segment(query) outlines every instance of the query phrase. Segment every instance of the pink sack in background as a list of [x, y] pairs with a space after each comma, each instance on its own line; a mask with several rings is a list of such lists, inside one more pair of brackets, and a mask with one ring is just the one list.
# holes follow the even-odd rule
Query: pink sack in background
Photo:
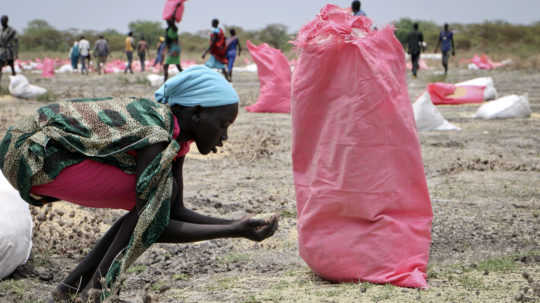
[[257, 70], [260, 83], [259, 97], [256, 103], [250, 106], [246, 107], [246, 111], [253, 112], [280, 113], [290, 113], [290, 107], [291, 70], [287, 59], [280, 50], [271, 47], [265, 43], [258, 46], [254, 45], [248, 39], [247, 46], [252, 57], [257, 66]]
[[454, 105], [474, 103], [480, 103], [484, 102], [484, 94], [485, 86], [458, 86], [451, 84], [437, 82], [439, 83], [430, 83], [427, 89], [430, 95], [433, 104], [438, 105]]
[[49, 78], [54, 77], [55, 61], [53, 60], [54, 59], [46, 58], [43, 63], [42, 70], [42, 77], [47, 78]]
[[184, 4], [185, 0], [167, 0], [164, 7], [162, 15], [163, 19], [163, 20], [167, 20], [171, 18], [177, 5], [180, 3], [180, 5], [176, 11], [175, 17], [175, 21], [180, 23], [183, 17], [184, 9]]
[[300, 54], [293, 76], [291, 109], [293, 126], [292, 160], [297, 202], [297, 224], [300, 254], [312, 270], [324, 278], [338, 282], [365, 281], [376, 283], [391, 283], [397, 286], [427, 288], [426, 274], [431, 238], [432, 211], [412, 108], [407, 89], [405, 55], [400, 42], [395, 38], [392, 26], [372, 32], [370, 19], [353, 17], [345, 10], [333, 5], [326, 5], [315, 19], [301, 29], [295, 42]]

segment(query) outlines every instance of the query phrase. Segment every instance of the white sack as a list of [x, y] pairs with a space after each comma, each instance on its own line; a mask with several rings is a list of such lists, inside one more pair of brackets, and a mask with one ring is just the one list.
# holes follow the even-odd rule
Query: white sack
[[162, 85], [164, 81], [164, 76], [159, 75], [155, 74], [149, 74], [148, 76], [147, 74], [147, 80], [152, 84], [150, 85], [156, 87]]
[[441, 130], [459, 130], [461, 129], [450, 123], [445, 119], [437, 108], [433, 104], [430, 97], [428, 92], [424, 92], [413, 105], [413, 109], [416, 125], [418, 131]]
[[32, 85], [30, 84], [25, 76], [19, 74], [15, 76], [10, 76], [10, 81], [9, 90], [10, 94], [16, 97], [21, 98], [30, 99], [34, 99], [46, 93], [47, 90], [38, 86]]
[[32, 232], [33, 224], [28, 204], [20, 196], [17, 190], [12, 187], [4, 176], [0, 170], [0, 279], [7, 277], [20, 265], [24, 264], [27, 260], [30, 254], [32, 246]]
[[72, 68], [71, 64], [65, 64], [55, 71], [56, 73], [60, 73], [73, 72], [73, 66]]
[[473, 118], [489, 119], [520, 118], [525, 118], [531, 116], [531, 111], [527, 95], [520, 96], [516, 95], [511, 95], [500, 98], [494, 101], [488, 102], [479, 107]]
[[256, 64], [250, 64], [243, 67], [234, 67], [233, 70], [235, 72], [257, 72], [257, 68]]
[[[7, 65], [3, 67], [2, 72], [5, 73], [11, 73], [12, 71], [11, 67], [8, 65]], [[15, 64], [14, 67], [15, 67], [15, 71], [17, 74], [21, 72], [21, 69], [18, 64]]]

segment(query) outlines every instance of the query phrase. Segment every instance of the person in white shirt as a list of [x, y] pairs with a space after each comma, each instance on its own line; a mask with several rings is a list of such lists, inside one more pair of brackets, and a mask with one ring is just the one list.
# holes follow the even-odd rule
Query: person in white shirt
[[81, 70], [81, 74], [85, 74], [85, 72], [88, 76], [88, 69], [90, 65], [90, 44], [88, 40], [86, 40], [84, 36], [81, 36], [81, 38], [79, 42], [79, 46], [80, 58], [82, 67]]

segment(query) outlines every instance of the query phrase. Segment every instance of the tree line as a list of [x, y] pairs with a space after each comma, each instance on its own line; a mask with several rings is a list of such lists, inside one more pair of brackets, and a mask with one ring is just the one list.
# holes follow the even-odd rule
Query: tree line
[[[75, 41], [82, 36], [92, 42], [97, 40], [101, 34], [108, 40], [111, 51], [123, 51], [126, 34], [113, 29], [101, 31], [73, 29], [63, 30], [59, 30], [55, 28], [46, 21], [41, 19], [37, 19], [29, 22], [26, 28], [19, 35], [20, 51], [68, 51]], [[225, 30], [234, 28], [239, 39], [245, 43], [246, 40], [250, 40], [256, 44], [265, 42], [276, 48], [286, 51], [293, 47], [287, 42], [294, 37], [289, 35], [287, 27], [281, 24], [271, 24], [260, 30], [246, 30], [237, 26], [225, 26]], [[143, 37], [151, 47], [157, 46], [160, 36], [165, 36], [165, 29], [162, 22], [138, 20], [128, 23], [129, 31], [133, 32], [134, 37], [137, 41]], [[199, 31], [195, 33], [181, 33], [179, 37], [181, 45], [183, 50], [189, 52], [201, 52], [208, 47], [210, 31], [210, 29]]]
[[[476, 50], [480, 52], [495, 53], [511, 53], [522, 56], [526, 56], [537, 53], [540, 49], [540, 22], [527, 25], [512, 24], [502, 21], [488, 21], [478, 24], [450, 24], [450, 28], [454, 31], [457, 50]], [[37, 19], [29, 22], [27, 26], [19, 36], [20, 47], [21, 51], [68, 51], [74, 41], [83, 35], [92, 42], [98, 39], [98, 35], [103, 35], [109, 42], [110, 48], [114, 51], [123, 51], [126, 34], [113, 29], [102, 31], [73, 29], [63, 30], [58, 30], [44, 20]], [[238, 26], [224, 26], [225, 30], [234, 27], [241, 42], [250, 40], [256, 44], [264, 42], [285, 52], [293, 48], [289, 41], [294, 40], [296, 34], [289, 34], [287, 26], [280, 24], [271, 24], [260, 30], [246, 30]], [[428, 44], [427, 51], [432, 52], [442, 26], [433, 22], [427, 21], [417, 21], [407, 18], [403, 18], [394, 23], [397, 37], [405, 46], [407, 35], [412, 29], [413, 22], [418, 22], [421, 30], [424, 34], [425, 40]], [[161, 22], [138, 20], [129, 23], [128, 27], [138, 41], [143, 36], [152, 48], [158, 43], [160, 36], [164, 36], [165, 30]], [[209, 29], [191, 33], [180, 33], [180, 42], [183, 50], [189, 52], [202, 52], [208, 45]]]

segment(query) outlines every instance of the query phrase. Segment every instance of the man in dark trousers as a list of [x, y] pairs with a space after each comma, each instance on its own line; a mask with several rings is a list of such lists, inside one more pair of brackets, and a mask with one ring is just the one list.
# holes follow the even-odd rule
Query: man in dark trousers
[[453, 32], [449, 30], [449, 26], [446, 22], [444, 25], [444, 30], [440, 32], [439, 38], [435, 50], [436, 52], [440, 47], [442, 54], [442, 64], [444, 68], [446, 76], [448, 70], [448, 64], [449, 54], [451, 50], [452, 56], [455, 56], [455, 46], [453, 36]]
[[424, 42], [423, 33], [419, 31], [419, 27], [418, 23], [414, 23], [412, 31], [408, 35], [407, 42], [408, 40], [408, 53], [411, 57], [412, 67], [412, 71], [413, 77], [417, 78], [417, 73], [419, 69], [419, 62], [421, 51], [424, 50], [423, 44]]
[[17, 34], [15, 30], [8, 25], [9, 20], [7, 15], [3, 15], [1, 18], [1, 23], [2, 27], [0, 30], [0, 81], [2, 74], [2, 70], [4, 66], [11, 66], [12, 75], [15, 76], [16, 74], [14, 62], [17, 58], [18, 52], [18, 45]]

